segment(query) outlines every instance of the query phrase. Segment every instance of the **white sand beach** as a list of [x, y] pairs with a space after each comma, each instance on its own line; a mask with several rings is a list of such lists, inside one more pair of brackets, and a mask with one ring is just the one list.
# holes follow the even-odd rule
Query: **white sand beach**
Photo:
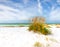
[[[30, 32], [28, 31], [28, 27], [0, 27], [0, 47], [34, 47], [35, 42], [40, 42], [43, 46], [42, 47], [60, 47], [60, 28], [58, 28], [54, 27], [50, 28], [53, 34], [51, 35], [47, 35], [47, 36], [40, 34], [40, 35], [36, 33]], [[50, 46], [48, 46], [48, 45], [49, 45]]]

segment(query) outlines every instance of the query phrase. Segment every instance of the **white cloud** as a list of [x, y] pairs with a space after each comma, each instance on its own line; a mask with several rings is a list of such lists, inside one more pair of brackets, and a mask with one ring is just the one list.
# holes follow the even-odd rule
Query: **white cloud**
[[39, 13], [42, 14], [42, 6], [40, 0], [37, 0], [38, 4], [37, 6], [38, 8]]
[[1, 11], [0, 12], [0, 23], [1, 21], [5, 22], [3, 21], [15, 20], [28, 20], [30, 18], [28, 17], [32, 15], [32, 14], [25, 10], [22, 10], [14, 9], [10, 7], [2, 5], [0, 5], [0, 10], [3, 10]]
[[52, 10], [48, 19], [52, 22], [56, 22], [60, 21], [60, 8], [55, 9], [57, 10]]

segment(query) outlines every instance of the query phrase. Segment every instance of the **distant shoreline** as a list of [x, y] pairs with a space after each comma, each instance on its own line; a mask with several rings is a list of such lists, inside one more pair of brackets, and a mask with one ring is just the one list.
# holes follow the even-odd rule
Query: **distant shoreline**
[[[0, 27], [27, 27], [32, 23], [0, 23]], [[49, 25], [56, 25], [60, 26], [60, 24], [46, 24]]]

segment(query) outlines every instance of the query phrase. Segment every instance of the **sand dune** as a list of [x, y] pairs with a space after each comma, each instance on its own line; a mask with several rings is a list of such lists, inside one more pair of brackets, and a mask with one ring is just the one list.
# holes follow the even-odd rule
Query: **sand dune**
[[53, 34], [51, 35], [46, 36], [41, 34], [40, 35], [36, 33], [30, 32], [28, 31], [28, 27], [0, 27], [0, 47], [34, 47], [34, 43], [36, 42], [40, 42], [43, 46], [41, 47], [48, 47], [49, 44], [49, 47], [60, 47], [60, 36], [59, 38], [60, 34], [59, 35], [60, 32], [60, 28], [56, 28], [54, 27], [50, 28]]

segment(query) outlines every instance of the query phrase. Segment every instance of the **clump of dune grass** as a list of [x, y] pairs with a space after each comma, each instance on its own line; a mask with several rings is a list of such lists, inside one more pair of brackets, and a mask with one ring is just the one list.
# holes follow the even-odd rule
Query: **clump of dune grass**
[[32, 23], [29, 27], [29, 31], [31, 31], [44, 34], [45, 35], [51, 34], [50, 30], [47, 29], [47, 27], [45, 27], [45, 18], [43, 17], [35, 17], [33, 18], [32, 19]]
[[43, 45], [39, 42], [35, 42], [34, 47], [43, 47]]

